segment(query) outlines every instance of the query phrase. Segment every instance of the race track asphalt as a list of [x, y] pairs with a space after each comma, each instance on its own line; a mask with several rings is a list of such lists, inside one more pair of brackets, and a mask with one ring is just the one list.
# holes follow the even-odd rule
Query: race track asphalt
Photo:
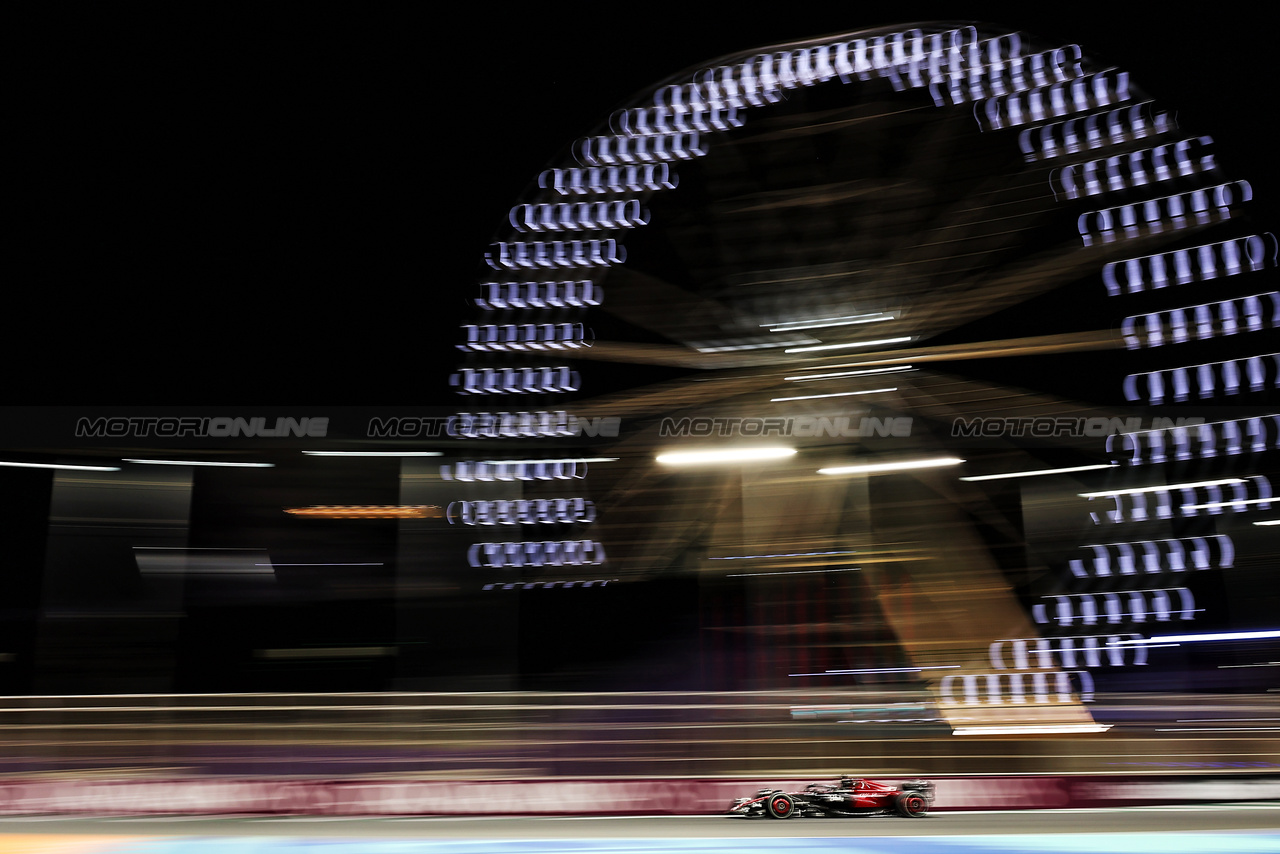
[[460, 818], [180, 817], [0, 817], [0, 854], [372, 854], [641, 854], [708, 854], [797, 852], [804, 854], [975, 854], [986, 851], [1007, 854], [1256, 854], [1280, 854], [1280, 803], [1090, 810], [939, 813], [920, 819], [901, 818], [753, 820], [720, 817]]

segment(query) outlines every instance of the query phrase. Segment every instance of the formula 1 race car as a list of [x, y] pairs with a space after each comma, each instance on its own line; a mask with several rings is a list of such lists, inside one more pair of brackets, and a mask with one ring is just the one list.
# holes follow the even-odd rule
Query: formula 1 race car
[[916, 779], [895, 785], [864, 779], [843, 777], [834, 784], [811, 784], [802, 792], [786, 792], [774, 789], [760, 789], [754, 797], [736, 799], [728, 811], [730, 815], [784, 819], [794, 817], [837, 817], [899, 814], [904, 817], [924, 817], [934, 800], [934, 783]]

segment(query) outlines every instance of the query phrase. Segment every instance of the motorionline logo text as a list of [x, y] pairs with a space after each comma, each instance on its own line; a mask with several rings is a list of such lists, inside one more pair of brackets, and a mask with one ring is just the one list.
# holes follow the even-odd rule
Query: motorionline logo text
[[75, 436], [88, 438], [117, 437], [299, 437], [326, 438], [330, 419], [326, 417], [278, 417], [270, 420], [265, 417], [152, 417], [148, 416], [104, 417], [81, 417], [76, 421]]
[[1036, 438], [1061, 438], [1105, 437], [1119, 433], [1126, 434], [1149, 430], [1154, 431], [1204, 425], [1207, 419], [1201, 417], [1152, 417], [1148, 427], [1141, 417], [1025, 417], [999, 417], [957, 418], [952, 421], [951, 436], [961, 438], [1029, 437]]
[[664, 437], [721, 437], [732, 436], [755, 437], [817, 437], [848, 438], [880, 436], [910, 437], [913, 419], [909, 417], [812, 416], [744, 417], [686, 416], [677, 418], [669, 417], [663, 418], [659, 426], [659, 436]]

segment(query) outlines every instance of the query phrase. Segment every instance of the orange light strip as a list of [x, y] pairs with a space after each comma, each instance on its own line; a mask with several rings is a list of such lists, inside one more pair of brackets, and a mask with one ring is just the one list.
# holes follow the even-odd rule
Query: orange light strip
[[440, 518], [443, 514], [440, 506], [428, 505], [314, 505], [309, 507], [285, 508], [286, 513], [297, 516], [328, 518]]

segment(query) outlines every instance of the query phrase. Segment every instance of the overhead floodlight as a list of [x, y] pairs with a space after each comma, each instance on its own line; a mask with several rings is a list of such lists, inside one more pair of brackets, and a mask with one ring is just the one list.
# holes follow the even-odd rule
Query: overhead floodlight
[[856, 465], [824, 468], [818, 470], [818, 474], [829, 475], [837, 475], [892, 472], [898, 471], [950, 466], [965, 463], [963, 459], [951, 457], [933, 458], [882, 463]]
[[693, 465], [760, 461], [790, 457], [796, 453], [795, 448], [783, 447], [757, 447], [714, 450], [671, 452], [658, 455], [656, 461], [665, 465]]
[[1115, 468], [1117, 464], [1094, 464], [1081, 466], [1003, 473], [964, 477], [960, 478], [961, 481], [972, 482], [1038, 476]]

